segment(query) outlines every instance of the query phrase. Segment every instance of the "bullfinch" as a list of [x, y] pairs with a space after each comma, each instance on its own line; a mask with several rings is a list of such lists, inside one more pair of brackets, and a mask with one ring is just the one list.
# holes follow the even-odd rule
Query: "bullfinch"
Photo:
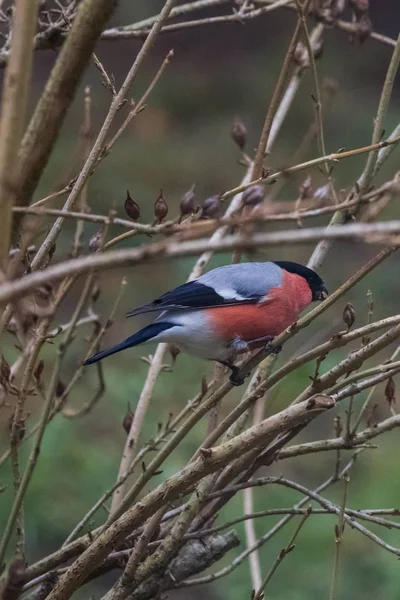
[[125, 316], [130, 317], [145, 313], [160, 312], [152, 323], [113, 347], [100, 352], [85, 361], [86, 366], [120, 351], [151, 341], [173, 343], [184, 352], [199, 357], [216, 361], [232, 369], [231, 383], [238, 385], [244, 382], [237, 379], [238, 367], [232, 364], [238, 354], [266, 346], [279, 334], [297, 319], [299, 315], [311, 302], [324, 300], [328, 294], [325, 284], [315, 271], [294, 262], [279, 261], [275, 262], [258, 262], [234, 264], [219, 267], [158, 297], [154, 301], [133, 310]]

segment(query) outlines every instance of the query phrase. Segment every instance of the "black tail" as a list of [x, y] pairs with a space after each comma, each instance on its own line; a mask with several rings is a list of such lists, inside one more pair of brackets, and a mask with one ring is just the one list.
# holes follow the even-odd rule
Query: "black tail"
[[125, 340], [111, 348], [105, 350], [97, 353], [82, 363], [86, 366], [99, 361], [106, 357], [128, 348], [136, 346], [150, 340], [163, 331], [175, 326], [175, 324], [159, 322], [161, 323], [153, 323], [145, 327]]

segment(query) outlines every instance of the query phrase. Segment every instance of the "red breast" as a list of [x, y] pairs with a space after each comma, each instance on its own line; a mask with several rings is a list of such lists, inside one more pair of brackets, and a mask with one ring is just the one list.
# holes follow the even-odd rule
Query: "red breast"
[[[276, 336], [296, 320], [305, 307], [309, 305], [312, 299], [312, 294], [309, 286], [305, 279], [298, 275], [284, 271], [282, 285], [271, 289], [265, 302], [254, 305], [241, 305], [208, 309], [207, 313], [211, 319], [214, 330], [218, 336], [228, 341], [239, 337], [247, 342], [265, 336]], [[262, 343], [258, 343], [255, 347], [264, 345]]]

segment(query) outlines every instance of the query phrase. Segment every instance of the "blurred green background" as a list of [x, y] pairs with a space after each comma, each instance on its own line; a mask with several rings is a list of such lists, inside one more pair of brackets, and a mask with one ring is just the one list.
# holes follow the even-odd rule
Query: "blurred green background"
[[[233, 118], [239, 114], [249, 128], [249, 149], [256, 147], [263, 120], [295, 23], [294, 13], [282, 10], [243, 25], [227, 24], [163, 35], [143, 67], [131, 93], [137, 101], [171, 47], [176, 54], [150, 98], [146, 109], [130, 126], [90, 180], [88, 202], [93, 212], [105, 214], [113, 207], [121, 217], [127, 188], [141, 206], [142, 222], [151, 222], [153, 204], [162, 186], [171, 217], [176, 216], [181, 195], [195, 182], [198, 201], [237, 185], [244, 174], [238, 150], [229, 138]], [[121, 423], [129, 401], [134, 409], [148, 368], [139, 357], [154, 350], [151, 346], [113, 356], [104, 363], [107, 391], [93, 411], [81, 419], [56, 418], [48, 428], [39, 461], [25, 503], [28, 556], [30, 563], [56, 549], [99, 496], [115, 481], [125, 436]], [[327, 151], [368, 145], [391, 49], [372, 40], [351, 45], [345, 32], [327, 29], [323, 57], [317, 63], [320, 79], [334, 81], [337, 90], [324, 115]], [[298, 537], [296, 550], [287, 557], [271, 582], [269, 597], [278, 600], [318, 600], [328, 597], [333, 564], [335, 517], [312, 516]], [[125, 311], [186, 280], [194, 262], [193, 258], [127, 270], [115, 270], [102, 275], [102, 293], [96, 307], [106, 319], [125, 273], [129, 281], [114, 322], [102, 342], [108, 346], [145, 323], [140, 318], [125, 322]], [[400, 596], [399, 560], [349, 528], [345, 531], [338, 599], [397, 600]], [[400, 446], [397, 430], [379, 441], [379, 448], [362, 453], [351, 473], [348, 503], [353, 508], [400, 507], [400, 485], [397, 456]], [[280, 363], [315, 339], [326, 339], [333, 330], [341, 328], [340, 315], [346, 300], [356, 305], [358, 326], [367, 319], [367, 290], [372, 290], [376, 319], [398, 311], [398, 257], [394, 256], [305, 332], [285, 347]], [[93, 132], [98, 132], [110, 101], [109, 92], [100, 84], [98, 71], [90, 66], [65, 124], [36, 198], [42, 198], [64, 182], [76, 146], [83, 110], [84, 86], [92, 87]], [[211, 376], [212, 364], [180, 355], [172, 371], [160, 375], [140, 439], [143, 443], [157, 431], [157, 423], [167, 421], [169, 413], [176, 414], [199, 389], [202, 373]], [[314, 117], [311, 76], [307, 73], [267, 164], [274, 169], [288, 165]], [[376, 251], [372, 246], [335, 244], [320, 273], [332, 291]], [[282, 474], [313, 488], [333, 473], [335, 456], [323, 454], [274, 465], [267, 473]], [[251, 583], [246, 560], [232, 574], [207, 588], [189, 589], [169, 596], [182, 598], [209, 597], [239, 600], [250, 597]], [[141, 46], [138, 41], [99, 43], [98, 55], [119, 86]], [[181, 468], [207, 434], [205, 418], [165, 463], [163, 474], [154, 479], [154, 485]], [[306, 365], [270, 394], [270, 411], [286, 406], [308, 382], [315, 365]], [[371, 1], [371, 17], [376, 30], [397, 38], [400, 8], [396, 1]], [[254, 491], [255, 510], [293, 506], [300, 496], [277, 485]], [[112, 24], [126, 24], [156, 13], [162, 2], [148, 0], [134, 6], [122, 1]], [[366, 161], [364, 156], [340, 162], [333, 173], [337, 191], [353, 184]], [[296, 527], [298, 516], [259, 551], [264, 574]], [[307, 261], [313, 247], [293, 247], [259, 251], [246, 259]], [[35, 57], [33, 108], [55, 59], [55, 52], [42, 50]], [[93, 370], [88, 370], [69, 398], [70, 405], [79, 408], [98, 385]], [[66, 382], [87, 350], [81, 334], [70, 347], [61, 375]], [[0, 471], [0, 484], [8, 487], [0, 498], [0, 524], [5, 522], [12, 499], [8, 462]], [[302, 440], [333, 436], [333, 414], [328, 415], [300, 436]], [[74, 598], [99, 598], [114, 579], [115, 572], [84, 587]], [[388, 134], [400, 120], [400, 84], [396, 84], [385, 128]], [[57, 246], [56, 259], [67, 256], [75, 230], [72, 222], [67, 225]], [[84, 283], [79, 281], [60, 312], [56, 322], [67, 322]], [[233, 519], [243, 512], [240, 493], [221, 513], [218, 523]], [[294, 201], [304, 173], [286, 185], [277, 200]], [[9, 407], [0, 410], [1, 450], [8, 448]], [[395, 151], [376, 182], [382, 183], [398, 169], [399, 150]], [[243, 541], [239, 550], [231, 551], [214, 569], [222, 568], [244, 549], [243, 525], [234, 526]], [[279, 519], [272, 517], [256, 520], [256, 533], [261, 536]], [[16, 357], [15, 340], [9, 335], [2, 351], [10, 363]], [[376, 398], [380, 418], [389, 414], [383, 398], [383, 387], [378, 387]], [[47, 345], [43, 352], [46, 373], [50, 372], [55, 346]], [[378, 532], [392, 545], [400, 546], [398, 530]], [[344, 492], [340, 483], [325, 494], [339, 503]], [[240, 394], [236, 391], [223, 401], [223, 414], [233, 406]], [[35, 422], [40, 402], [32, 398], [28, 426]], [[129, 247], [149, 241], [137, 235], [118, 246]], [[396, 203], [383, 213], [383, 218], [400, 217]], [[218, 255], [209, 267], [230, 262], [231, 255]], [[88, 240], [98, 229], [89, 223], [85, 228], [85, 253]], [[322, 368], [330, 368], [342, 353], [338, 351], [329, 356]], [[323, 181], [320, 171], [310, 171], [314, 186]], [[318, 156], [317, 144], [313, 143], [305, 158]], [[43, 222], [41, 233], [45, 233], [51, 220]], [[111, 227], [109, 237], [122, 231]], [[356, 402], [358, 407], [366, 396], [360, 396]], [[316, 226], [328, 220], [312, 220]], [[340, 406], [343, 419], [347, 406]], [[349, 457], [343, 452], [343, 466]], [[24, 457], [30, 444], [24, 445]]]

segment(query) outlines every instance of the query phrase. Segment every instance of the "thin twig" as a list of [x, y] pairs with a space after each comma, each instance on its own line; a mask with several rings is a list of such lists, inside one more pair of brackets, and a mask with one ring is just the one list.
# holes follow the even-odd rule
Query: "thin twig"
[[344, 487], [342, 504], [338, 519], [338, 523], [335, 527], [335, 552], [333, 572], [330, 594], [329, 600], [336, 600], [336, 592], [338, 583], [338, 579], [340, 563], [340, 549], [341, 551], [345, 523], [344, 519], [346, 511], [347, 495], [349, 479], [347, 471], [343, 476]]
[[[374, 173], [379, 153], [379, 149], [377, 145], [382, 138], [384, 133], [383, 127], [391, 96], [395, 77], [400, 60], [400, 34], [399, 36], [388, 69], [384, 85], [382, 89], [381, 95], [373, 130], [371, 145], [374, 149], [368, 154], [367, 161], [363, 172], [358, 179], [354, 190], [348, 195], [347, 200], [352, 200], [354, 195], [358, 198], [369, 189]], [[309, 261], [308, 266], [314, 269], [318, 269], [331, 245], [330, 240], [321, 240], [315, 249]], [[327, 228], [346, 223], [349, 218], [349, 212], [338, 210], [332, 217]], [[357, 206], [350, 211], [353, 216], [357, 214]]]
[[310, 514], [308, 510], [301, 520], [294, 532], [285, 548], [282, 549], [274, 563], [268, 573], [267, 573], [260, 586], [257, 590], [253, 598], [255, 600], [259, 600], [264, 597], [264, 591], [275, 572], [278, 567], [283, 560], [290, 552], [294, 550], [294, 543], [299, 533], [305, 522], [308, 518]]
[[300, 28], [300, 21], [298, 20], [291, 40], [283, 62], [278, 81], [275, 88], [270, 102], [269, 103], [265, 119], [253, 164], [251, 176], [253, 180], [261, 177], [265, 150], [268, 144], [268, 140], [275, 115], [281, 100], [287, 75], [295, 49], [299, 34]]

